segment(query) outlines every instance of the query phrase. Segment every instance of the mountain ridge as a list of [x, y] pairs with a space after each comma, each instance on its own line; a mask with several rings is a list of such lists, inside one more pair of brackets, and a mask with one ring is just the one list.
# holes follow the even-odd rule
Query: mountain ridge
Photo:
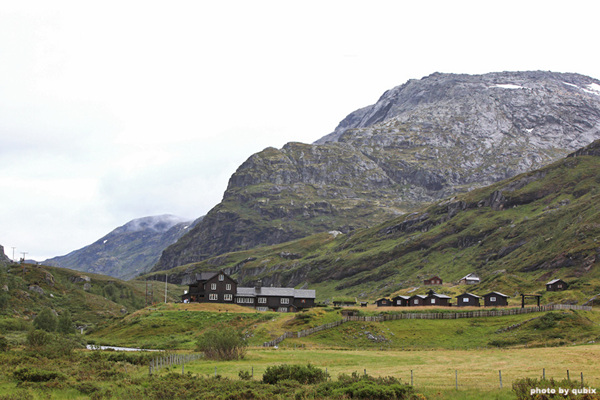
[[222, 201], [207, 214], [204, 220], [180, 240], [186, 241], [166, 248], [153, 270], [168, 269], [228, 252], [288, 241], [321, 231], [337, 230], [345, 232], [374, 225], [400, 214], [456, 193], [472, 190], [548, 164], [600, 137], [600, 81], [583, 75], [536, 71], [491, 73], [482, 75], [433, 74], [418, 80], [411, 80], [384, 93], [376, 103], [349, 114], [333, 132], [313, 144], [287, 143], [282, 149], [268, 148], [249, 157], [231, 177]]

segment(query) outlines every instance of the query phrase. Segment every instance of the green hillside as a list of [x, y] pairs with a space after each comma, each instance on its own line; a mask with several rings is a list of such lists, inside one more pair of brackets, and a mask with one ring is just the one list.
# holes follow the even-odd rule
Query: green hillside
[[[357, 230], [350, 234], [323, 233], [283, 244], [246, 251], [227, 254], [170, 270], [173, 278], [183, 282], [192, 271], [226, 269], [237, 278], [241, 285], [251, 285], [260, 278], [267, 285], [316, 288], [318, 301], [344, 295], [366, 300], [411, 291], [421, 286], [423, 279], [437, 274], [446, 282], [438, 291], [456, 294], [466, 290], [479, 294], [494, 290], [513, 296], [519, 293], [543, 293], [543, 302], [563, 302], [582, 304], [600, 292], [600, 274], [597, 269], [600, 258], [600, 158], [598, 154], [599, 142], [595, 142], [575, 157], [569, 157], [536, 171], [520, 175], [493, 185], [441, 201], [415, 212], [367, 229]], [[560, 278], [570, 283], [570, 291], [545, 293], [545, 283], [554, 278]], [[467, 273], [477, 273], [482, 284], [469, 288], [453, 285]]]

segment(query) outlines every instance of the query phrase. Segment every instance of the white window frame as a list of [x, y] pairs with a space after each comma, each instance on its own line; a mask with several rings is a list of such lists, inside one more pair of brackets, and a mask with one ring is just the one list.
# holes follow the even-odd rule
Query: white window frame
[[401, 301], [399, 298], [396, 302], [397, 305], [401, 305]]
[[256, 307], [256, 310], [259, 311], [268, 311], [268, 307]]
[[211, 290], [217, 290], [217, 284], [215, 283], [211, 283]]
[[227, 301], [232, 301], [233, 299], [233, 295], [231, 294], [224, 294], [224, 300]]
[[490, 302], [496, 302], [496, 297], [490, 297]]
[[226, 284], [226, 290], [231, 290], [231, 284]]
[[463, 303], [468, 303], [469, 302], [469, 298], [467, 297], [463, 297]]
[[214, 301], [218, 301], [218, 294], [214, 293], [210, 293], [212, 294], [209, 294], [209, 300]]
[[289, 298], [283, 297], [280, 300], [280, 304], [289, 304]]
[[261, 304], [266, 304], [267, 302], [267, 298], [265, 297], [259, 297], [258, 299], [258, 303]]
[[224, 276], [223, 274], [219, 274], [218, 279], [219, 281], [223, 281], [224, 280]]
[[417, 304], [419, 304], [419, 299], [415, 299], [414, 302], [415, 306]]
[[288, 312], [288, 307], [281, 307], [277, 310], [280, 312]]
[[436, 300], [437, 299], [433, 298], [431, 300], [431, 304], [435, 304]]

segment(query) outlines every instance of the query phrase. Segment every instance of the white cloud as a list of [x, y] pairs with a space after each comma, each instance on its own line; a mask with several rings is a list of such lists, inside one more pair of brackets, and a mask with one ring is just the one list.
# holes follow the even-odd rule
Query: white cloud
[[[597, 55], [589, 50], [596, 35], [594, 24], [581, 24], [577, 10], [595, 5], [587, 1], [569, 9], [548, 1], [485, 3], [470, 1], [445, 2], [341, 1], [291, 3], [278, 1], [174, 2], [109, 0], [99, 3], [60, 0], [56, 1], [7, 2], [0, 17], [0, 171], [0, 188], [5, 194], [0, 205], [0, 244], [40, 259], [69, 252], [88, 244], [132, 218], [167, 213], [193, 218], [203, 215], [220, 200], [230, 174], [251, 154], [268, 146], [280, 147], [288, 141], [311, 142], [332, 131], [338, 122], [353, 110], [375, 102], [382, 92], [411, 78], [417, 79], [434, 72], [479, 73], [503, 70], [540, 69], [583, 73], [600, 78]], [[514, 18], [514, 10], [518, 8], [521, 22]]]

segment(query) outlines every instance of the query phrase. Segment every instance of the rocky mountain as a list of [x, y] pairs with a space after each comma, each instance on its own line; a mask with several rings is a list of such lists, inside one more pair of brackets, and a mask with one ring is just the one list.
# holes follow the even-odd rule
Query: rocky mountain
[[346, 232], [376, 224], [455, 193], [468, 191], [548, 164], [600, 137], [600, 81], [581, 75], [537, 71], [533, 72], [507, 72], [479, 75], [433, 74], [419, 80], [411, 80], [384, 93], [376, 103], [353, 112], [341, 122], [334, 132], [312, 144], [288, 143], [282, 149], [268, 148], [250, 157], [232, 176], [221, 203], [211, 210], [202, 221], [176, 244], [164, 250], [154, 270], [168, 269], [227, 252], [284, 242], [317, 232], [334, 230]]
[[181, 218], [171, 215], [163, 215], [140, 218], [133, 220], [109, 233], [92, 244], [63, 256], [55, 257], [43, 262], [44, 265], [60, 267], [81, 271], [106, 275], [122, 279], [129, 279], [147, 271], [157, 262], [161, 253], [165, 248], [174, 243], [194, 226], [201, 218], [195, 221], [186, 221]]
[[515, 176], [488, 186], [452, 196], [370, 228], [359, 229], [347, 234], [324, 232], [289, 242], [221, 255], [169, 271], [169, 278], [176, 282], [182, 282], [195, 272], [223, 269], [234, 276], [241, 285], [252, 286], [260, 279], [263, 285], [316, 288], [320, 300], [342, 295], [368, 300], [399, 293], [406, 294], [422, 285], [424, 279], [437, 275], [447, 283], [454, 283], [467, 274], [474, 273], [481, 278], [481, 284], [470, 288], [443, 286], [440, 290], [471, 291], [482, 294], [494, 289], [513, 297], [519, 293], [545, 293], [545, 282], [559, 277], [570, 284], [570, 291], [560, 298], [546, 297], [547, 302], [558, 301], [582, 304], [600, 292], [600, 190], [600, 139], [560, 160], [543, 168]]
[[1, 244], [0, 246], [0, 264], [6, 264], [11, 262], [11, 260], [5, 253], [4, 248]]

